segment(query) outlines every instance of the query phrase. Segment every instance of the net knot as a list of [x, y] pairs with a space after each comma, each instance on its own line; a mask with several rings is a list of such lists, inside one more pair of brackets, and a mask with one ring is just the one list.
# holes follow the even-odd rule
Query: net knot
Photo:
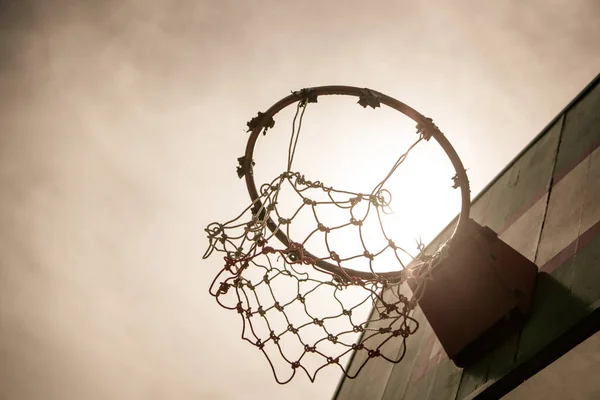
[[218, 290], [217, 294], [219, 295], [226, 294], [228, 291], [231, 285], [225, 282], [221, 282], [221, 283]]
[[362, 226], [363, 222], [362, 220], [358, 220], [353, 217], [350, 218], [350, 223], [353, 225], [358, 226]]
[[317, 225], [319, 231], [328, 233], [330, 232], [330, 228], [329, 228], [325, 226], [321, 223], [318, 223], [318, 227]]
[[316, 352], [316, 347], [314, 346], [305, 345], [304, 348], [305, 352], [312, 353]]
[[331, 251], [330, 254], [331, 259], [336, 262], [339, 263], [341, 260], [340, 256], [334, 251]]
[[396, 336], [401, 336], [404, 338], [405, 338], [409, 337], [411, 333], [409, 329], [404, 328], [400, 328], [398, 329], [393, 331], [393, 336], [398, 337]]
[[387, 304], [386, 302], [385, 307], [387, 312], [390, 313], [397, 312], [398, 310], [398, 308], [396, 304]]
[[265, 254], [275, 253], [276, 251], [275, 249], [269, 246], [264, 246], [262, 250], [262, 253]]
[[353, 206], [354, 206], [360, 202], [363, 198], [363, 194], [358, 194], [357, 196], [350, 199], [349, 201], [352, 207]]
[[270, 334], [270, 338], [276, 345], [279, 342], [280, 338], [280, 337], [276, 335], [274, 331], [271, 331]]
[[369, 350], [368, 352], [368, 356], [371, 358], [375, 358], [380, 356], [381, 354], [379, 350]]
[[353, 349], [351, 350], [357, 351], [355, 350], [360, 350], [364, 349], [364, 345], [361, 343], [353, 343], [351, 347]]

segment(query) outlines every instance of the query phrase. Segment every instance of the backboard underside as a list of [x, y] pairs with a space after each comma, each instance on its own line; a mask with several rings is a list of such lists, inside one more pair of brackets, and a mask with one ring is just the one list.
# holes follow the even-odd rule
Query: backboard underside
[[[447, 399], [498, 398], [512, 390], [524, 380], [533, 375], [598, 330], [600, 326], [600, 74], [508, 166], [473, 200], [471, 218], [495, 231], [501, 239], [537, 265], [539, 269], [531, 316], [523, 329], [507, 338], [503, 344], [484, 356], [476, 364], [464, 369], [458, 368], [448, 358], [420, 310], [416, 310], [416, 318], [422, 324], [418, 332], [408, 339], [406, 356], [400, 364], [392, 364], [376, 359], [370, 360], [357, 378], [342, 380], [335, 395], [336, 399]], [[428, 246], [434, 248], [447, 239], [453, 230], [454, 221]], [[357, 351], [350, 362], [350, 368], [361, 363], [367, 355]]]

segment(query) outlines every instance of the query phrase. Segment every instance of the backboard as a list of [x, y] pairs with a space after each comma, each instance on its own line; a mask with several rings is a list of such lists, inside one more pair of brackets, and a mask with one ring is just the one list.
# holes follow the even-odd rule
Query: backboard
[[[370, 361], [356, 379], [344, 379], [340, 383], [334, 397], [338, 399], [451, 399], [500, 398], [597, 331], [600, 326], [600, 74], [472, 201], [471, 218], [496, 232], [502, 240], [536, 264], [539, 269], [531, 316], [523, 329], [507, 338], [502, 344], [465, 369], [458, 368], [447, 356], [421, 311], [417, 308], [415, 316], [422, 326], [412, 338], [403, 362], [391, 364], [376, 359]], [[431, 243], [432, 247], [444, 242], [454, 230], [454, 221]], [[367, 355], [357, 350], [350, 361], [349, 368], [361, 364]]]

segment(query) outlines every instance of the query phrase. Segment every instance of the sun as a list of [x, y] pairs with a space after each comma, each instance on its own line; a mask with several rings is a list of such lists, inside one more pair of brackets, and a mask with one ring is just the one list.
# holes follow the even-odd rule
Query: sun
[[[419, 245], [428, 244], [460, 213], [461, 201], [461, 193], [453, 187], [453, 177], [455, 173], [452, 164], [440, 146], [433, 141], [422, 141], [412, 148], [381, 188], [385, 190], [388, 204], [382, 208], [379, 221], [364, 228], [363, 242], [359, 243], [348, 235], [344, 239], [347, 246], [355, 246], [364, 244], [377, 246], [377, 242], [390, 238], [406, 252], [400, 252], [402, 261], [406, 266], [419, 252]], [[380, 135], [383, 143], [389, 142], [391, 145], [377, 146], [377, 152], [371, 152], [369, 160], [362, 160], [364, 166], [354, 171], [353, 182], [360, 182], [361, 187], [372, 188], [385, 177], [386, 171], [411, 145], [411, 131], [414, 131], [414, 124], [398, 124], [397, 120], [388, 121], [384, 119], [372, 125], [372, 130]], [[397, 270], [397, 264], [389, 260], [378, 265], [380, 273]], [[364, 153], [364, 146], [369, 144], [359, 141], [355, 144], [357, 153]], [[381, 228], [386, 231], [382, 237]]]

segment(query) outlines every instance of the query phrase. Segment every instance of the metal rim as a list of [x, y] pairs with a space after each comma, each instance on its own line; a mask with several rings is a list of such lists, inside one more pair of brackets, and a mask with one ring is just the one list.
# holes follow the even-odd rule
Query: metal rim
[[[470, 190], [468, 178], [461, 160], [452, 145], [445, 136], [432, 121], [409, 106], [389, 96], [373, 90], [349, 86], [340, 86], [336, 85], [309, 88], [294, 92], [276, 103], [265, 112], [260, 114], [252, 125], [244, 157], [239, 160], [241, 170], [245, 171], [244, 176], [249, 194], [254, 204], [253, 212], [258, 212], [262, 207], [259, 194], [254, 180], [253, 169], [253, 153], [258, 138], [276, 114], [285, 108], [293, 104], [307, 99], [307, 95], [316, 97], [330, 95], [341, 95], [358, 97], [361, 105], [375, 107], [383, 104], [405, 115], [415, 121], [422, 132], [435, 139], [442, 148], [450, 160], [455, 170], [456, 175], [454, 177], [455, 186], [461, 190], [461, 209], [457, 225], [449, 241], [462, 231], [469, 217], [470, 209]], [[316, 265], [320, 268], [334, 275], [340, 276], [340, 267], [349, 277], [367, 280], [373, 280], [373, 273], [344, 268], [319, 259], [307, 252], [307, 255], [317, 260]], [[270, 217], [267, 222], [268, 227], [282, 244], [289, 246], [291, 241], [283, 231], [277, 229], [277, 225]], [[403, 275], [403, 270], [397, 271], [378, 273], [381, 278], [392, 281], [401, 279]]]

